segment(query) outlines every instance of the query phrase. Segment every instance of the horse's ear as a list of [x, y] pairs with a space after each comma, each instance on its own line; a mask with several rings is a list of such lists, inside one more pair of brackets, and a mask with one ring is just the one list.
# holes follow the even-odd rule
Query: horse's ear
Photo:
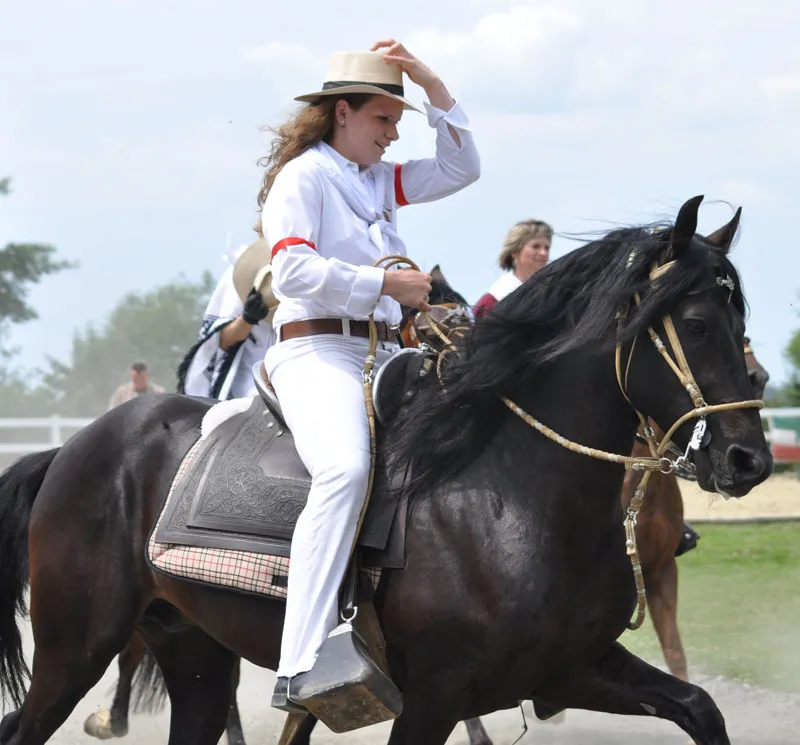
[[731, 246], [739, 225], [741, 214], [741, 207], [739, 207], [730, 222], [707, 236], [706, 240], [717, 248], [721, 249], [723, 253], [727, 253]]
[[447, 282], [438, 264], [436, 264], [431, 270], [430, 274], [432, 279], [438, 280]]
[[704, 198], [704, 195], [698, 195], [686, 201], [679, 210], [671, 236], [671, 255], [676, 258], [687, 249], [697, 229], [698, 213], [699, 207]]

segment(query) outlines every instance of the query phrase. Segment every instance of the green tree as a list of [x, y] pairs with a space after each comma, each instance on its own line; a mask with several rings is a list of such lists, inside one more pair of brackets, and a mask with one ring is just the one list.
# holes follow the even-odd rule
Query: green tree
[[[31, 286], [41, 281], [44, 277], [75, 265], [69, 262], [54, 259], [55, 249], [51, 246], [32, 243], [11, 243], [0, 248], [0, 414], [4, 417], [46, 416], [53, 413], [53, 393], [40, 385], [32, 384], [30, 375], [10, 367], [15, 351], [8, 341], [12, 324], [28, 322], [37, 317], [36, 310], [27, 303], [27, 294]], [[31, 438], [31, 431], [21, 432], [4, 428], [0, 433], [2, 441], [26, 440]], [[10, 194], [10, 180], [4, 177], [0, 182], [0, 197]]]
[[49, 360], [50, 369], [44, 374], [44, 386], [51, 394], [59, 413], [68, 416], [96, 416], [105, 411], [114, 389], [129, 378], [130, 365], [137, 361], [146, 362], [150, 370], [151, 381], [161, 385], [168, 391], [174, 391], [176, 386], [176, 371], [187, 350], [196, 340], [204, 311], [216, 280], [206, 271], [198, 282], [182, 278], [144, 293], [131, 293], [123, 297], [101, 326], [91, 325], [74, 335], [70, 362], [66, 363], [53, 359]]
[[[6, 330], [11, 323], [20, 323], [37, 318], [37, 312], [27, 303], [27, 295], [31, 285], [38, 283], [43, 277], [76, 266], [72, 262], [55, 260], [55, 248], [48, 245], [32, 243], [15, 243], [11, 242], [0, 249], [0, 330]], [[0, 195], [9, 195], [9, 179], [0, 179]], [[0, 335], [0, 353], [7, 357], [11, 352]]]

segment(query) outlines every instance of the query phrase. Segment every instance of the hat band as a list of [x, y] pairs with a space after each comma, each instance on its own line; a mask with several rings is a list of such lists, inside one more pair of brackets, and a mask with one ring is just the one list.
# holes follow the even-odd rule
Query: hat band
[[403, 85], [394, 84], [378, 83], [359, 81], [328, 81], [323, 84], [323, 91], [344, 87], [359, 85], [366, 85], [379, 88], [391, 94], [399, 96], [404, 96], [404, 89]]

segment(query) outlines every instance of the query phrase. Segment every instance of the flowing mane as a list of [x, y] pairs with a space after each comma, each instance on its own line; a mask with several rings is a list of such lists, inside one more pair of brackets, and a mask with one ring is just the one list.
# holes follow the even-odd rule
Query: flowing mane
[[405, 485], [414, 493], [430, 490], [441, 480], [454, 477], [478, 456], [509, 412], [498, 397], [513, 397], [518, 390], [535, 386], [542, 371], [570, 352], [591, 350], [594, 354], [611, 351], [617, 341], [617, 317], [620, 309], [628, 309], [636, 292], [641, 295], [641, 307], [632, 306], [619, 338], [626, 343], [658, 321], [688, 292], [713, 287], [717, 276], [729, 276], [736, 282], [731, 301], [743, 316], [745, 305], [738, 274], [723, 251], [700, 236], [694, 236], [671, 270], [652, 283], [648, 276], [654, 262], [669, 260], [673, 225], [658, 224], [618, 229], [550, 263], [478, 321], [463, 345], [459, 359], [447, 366], [443, 387], [434, 375], [421, 384], [418, 397], [401, 413], [391, 431], [393, 463], [410, 475]]

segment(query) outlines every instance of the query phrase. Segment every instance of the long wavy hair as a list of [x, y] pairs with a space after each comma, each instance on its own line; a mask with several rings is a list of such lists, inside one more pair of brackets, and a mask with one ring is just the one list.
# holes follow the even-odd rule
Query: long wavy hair
[[335, 108], [338, 101], [345, 100], [354, 111], [362, 108], [373, 96], [372, 94], [357, 93], [338, 96], [324, 96], [304, 106], [295, 114], [277, 128], [266, 126], [264, 130], [275, 135], [271, 143], [269, 154], [258, 161], [258, 165], [266, 168], [261, 188], [258, 194], [258, 207], [262, 208], [275, 179], [285, 164], [321, 141], [330, 142], [332, 137], [335, 118]]

